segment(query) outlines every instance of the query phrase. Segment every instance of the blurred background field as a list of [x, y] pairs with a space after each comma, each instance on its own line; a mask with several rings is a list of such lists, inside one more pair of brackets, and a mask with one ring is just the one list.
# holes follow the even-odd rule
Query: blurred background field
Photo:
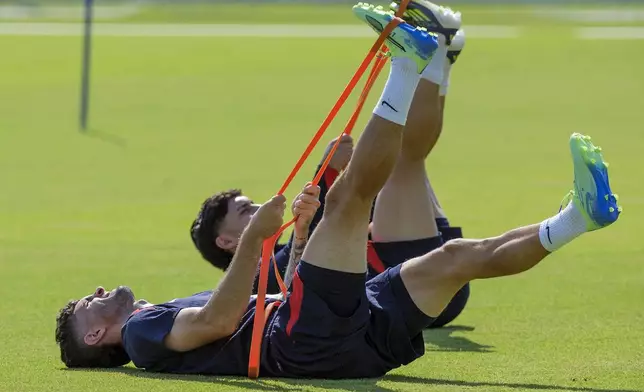
[[[0, 1], [0, 284], [3, 350], [0, 361], [0, 391], [127, 391], [298, 390], [507, 391], [534, 390], [591, 391], [644, 390], [644, 332], [642, 252], [644, 189], [642, 173], [644, 62], [644, 3], [444, 2], [462, 11], [468, 42], [453, 71], [444, 132], [427, 164], [432, 181], [451, 221], [472, 237], [491, 236], [518, 225], [535, 222], [556, 212], [573, 179], [567, 143], [570, 132], [588, 132], [604, 150], [611, 165], [612, 184], [625, 211], [616, 226], [584, 237], [522, 276], [473, 283], [469, 306], [451, 328], [426, 333], [426, 357], [379, 380], [332, 382], [156, 376], [131, 369], [101, 372], [64, 371], [53, 338], [55, 312], [69, 299], [89, 293], [97, 285], [129, 284], [139, 296], [155, 303], [214, 287], [221, 275], [200, 258], [189, 239], [189, 227], [203, 199], [216, 191], [238, 186], [260, 202], [275, 193], [375, 38], [351, 16], [350, 3], [152, 2], [97, 2], [92, 75], [90, 131], [84, 134], [77, 131], [81, 56], [81, 3], [68, 1]], [[291, 197], [311, 175], [326, 143], [340, 131], [355, 100], [354, 96], [287, 194]], [[245, 29], [221, 24], [276, 26], [256, 29], [250, 38], [221, 32]], [[362, 129], [386, 75], [377, 84], [356, 130]], [[338, 37], [304, 37], [302, 31], [322, 35], [339, 30]], [[185, 28], [195, 24], [211, 26], [199, 33]]]

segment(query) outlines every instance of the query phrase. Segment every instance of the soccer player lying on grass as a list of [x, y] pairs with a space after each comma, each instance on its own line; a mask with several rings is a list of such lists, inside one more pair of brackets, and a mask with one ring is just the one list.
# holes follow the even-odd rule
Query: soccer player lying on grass
[[[203, 258], [214, 266], [225, 271], [229, 266], [243, 230], [258, 207], [238, 189], [231, 189], [211, 196], [203, 202], [190, 230], [191, 237], [195, 246]], [[460, 27], [460, 14], [455, 14], [450, 10], [426, 1], [417, 1], [410, 4], [405, 18], [412, 24], [427, 28], [452, 38], [451, 45], [436, 55], [432, 63], [423, 74], [424, 79], [437, 85], [437, 93], [440, 97], [440, 103], [433, 96], [429, 101], [420, 99], [412, 103], [412, 113], [429, 110], [432, 115], [425, 127], [434, 137], [428, 152], [435, 145], [442, 130], [443, 116], [451, 66], [460, 54], [465, 43], [465, 37]], [[286, 244], [278, 244], [275, 249], [275, 261], [281, 273], [284, 274], [290, 258], [300, 255], [308, 237], [320, 221], [324, 208], [324, 201], [329, 188], [348, 163], [353, 151], [353, 141], [349, 135], [343, 135], [342, 140], [323, 175], [320, 184], [319, 199], [322, 205], [309, 224], [301, 218], [295, 226], [295, 237], [301, 239], [293, 244], [293, 235]], [[453, 238], [462, 238], [462, 231], [460, 227], [451, 227], [439, 203], [433, 190], [429, 184], [436, 214], [436, 221], [444, 243]], [[383, 271], [379, 259], [369, 265], [369, 271], [372, 276]], [[268, 291], [276, 293], [279, 291], [271, 268]], [[309, 189], [308, 195], [304, 192], [300, 193], [293, 202], [292, 209], [301, 197], [310, 200], [313, 195]], [[327, 147], [316, 173], [328, 155], [336, 139], [334, 139]], [[393, 3], [392, 8], [398, 7]]]
[[[225, 271], [230, 265], [241, 235], [259, 205], [255, 204], [238, 189], [234, 189], [214, 194], [203, 202], [196, 219], [192, 223], [190, 231], [193, 243], [204, 259], [214, 266]], [[348, 135], [343, 135], [340, 144], [323, 175], [319, 187], [306, 187], [294, 200], [292, 204], [292, 210], [296, 216], [301, 214], [295, 212], [299, 203], [316, 204], [321, 207], [312, 217], [301, 216], [295, 224], [293, 233], [289, 240], [286, 244], [278, 244], [275, 249], [275, 261], [282, 275], [284, 275], [290, 258], [299, 259], [310, 234], [321, 220], [325, 197], [330, 187], [338, 175], [347, 166], [353, 151], [353, 139]], [[270, 271], [268, 293], [278, 293], [279, 289], [274, 275], [274, 271], [271, 267]], [[327, 157], [336, 139], [329, 143], [315, 173], [317, 172]], [[256, 293], [257, 281], [253, 287]]]
[[[191, 227], [191, 238], [202, 257], [216, 267], [226, 270], [230, 264], [241, 234], [258, 206], [238, 190], [230, 190], [210, 196], [202, 205], [196, 218]], [[353, 151], [353, 141], [350, 136], [344, 135], [339, 146], [322, 178], [319, 188], [308, 186], [296, 197], [292, 205], [293, 215], [298, 217], [293, 234], [287, 244], [276, 246], [274, 260], [282, 276], [286, 276], [286, 283], [288, 287], [293, 270], [287, 272], [287, 265], [294, 266], [299, 261], [309, 236], [322, 218], [326, 193], [339, 174], [347, 166]], [[413, 125], [425, 130], [428, 140], [425, 158], [436, 143], [441, 132], [444, 101], [447, 89], [447, 77], [451, 66], [464, 46], [464, 34], [460, 29], [449, 47], [442, 44], [423, 74], [421, 82], [430, 84], [433, 93], [419, 96], [412, 101], [411, 116]], [[383, 243], [368, 241], [368, 279], [384, 271], [386, 267], [392, 267], [405, 261], [410, 248], [416, 244], [404, 242]], [[432, 246], [437, 247], [451, 239], [463, 237], [461, 227], [451, 227], [437, 200], [434, 192], [427, 180], [421, 181], [420, 176], [416, 176], [421, 187], [429, 187], [440, 238], [431, 239]], [[467, 283], [430, 327], [435, 328], [443, 326], [454, 320], [465, 309], [471, 291]], [[446, 9], [439, 10], [437, 6], [430, 3], [431, 7], [423, 8], [424, 13], [432, 13], [444, 26], [460, 27], [460, 16]], [[309, 205], [316, 204], [318, 199], [321, 207], [312, 215], [296, 211], [299, 203]], [[279, 289], [272, 267], [269, 272], [267, 293], [278, 293]], [[327, 158], [335, 138], [327, 147], [321, 163]], [[257, 292], [258, 274], [252, 291]], [[419, 173], [426, 177], [424, 166]], [[376, 210], [374, 205], [372, 215]]]
[[[329, 191], [323, 218], [308, 242], [293, 280], [291, 294], [268, 315], [261, 352], [261, 376], [316, 378], [374, 378], [420, 357], [424, 351], [422, 329], [431, 324], [458, 290], [469, 281], [517, 274], [530, 269], [551, 253], [581, 235], [608, 226], [618, 219], [619, 211], [608, 182], [608, 175], [603, 158], [587, 137], [575, 134], [570, 138], [575, 188], [572, 200], [560, 213], [539, 223], [509, 231], [501, 236], [480, 240], [454, 240], [428, 253], [416, 253], [415, 257], [366, 281], [365, 237], [374, 198], [378, 197], [376, 209], [381, 208], [394, 221], [380, 226], [378, 210], [374, 215], [373, 236], [381, 241], [421, 241], [438, 236], [435, 225], [426, 224], [433, 211], [426, 189], [410, 176], [397, 176], [403, 169], [422, 166], [427, 135], [415, 127], [404, 127], [414, 94], [430, 93], [427, 84], [419, 85], [420, 76], [439, 45], [435, 36], [403, 23], [393, 30], [388, 41], [392, 56], [389, 77], [373, 115], [362, 134], [348, 166]], [[69, 304], [58, 317], [57, 334], [62, 360], [70, 367], [119, 366], [131, 359], [137, 367], [159, 372], [246, 375], [255, 304], [250, 292], [263, 242], [282, 225], [286, 199], [278, 195], [259, 207], [244, 231], [231, 264], [216, 290], [158, 305], [137, 303], [130, 289], [121, 287], [108, 293], [100, 288], [90, 295]], [[363, 4], [353, 7], [358, 18], [385, 26], [393, 15]], [[394, 199], [387, 189], [406, 189], [404, 204]]]

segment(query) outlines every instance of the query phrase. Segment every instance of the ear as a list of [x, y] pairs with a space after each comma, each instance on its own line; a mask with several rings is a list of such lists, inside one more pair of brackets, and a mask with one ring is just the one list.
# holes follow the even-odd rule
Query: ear
[[95, 329], [87, 333], [84, 337], [84, 341], [86, 345], [92, 346], [97, 344], [101, 341], [105, 334], [106, 330], [105, 328], [100, 328], [102, 329]]
[[215, 238], [215, 244], [220, 248], [229, 251], [231, 251], [235, 249], [237, 245], [237, 239], [232, 237], [225, 234], [221, 234]]

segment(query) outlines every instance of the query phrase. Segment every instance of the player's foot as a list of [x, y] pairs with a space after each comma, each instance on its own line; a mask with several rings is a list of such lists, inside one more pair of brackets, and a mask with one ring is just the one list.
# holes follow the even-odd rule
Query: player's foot
[[464, 47], [465, 43], [465, 33], [463, 29], [457, 30], [457, 32], [448, 48], [447, 57], [452, 65], [454, 64], [462, 51]]
[[[424, 70], [430, 61], [438, 46], [436, 35], [428, 32], [422, 28], [412, 26], [406, 23], [401, 23], [390, 34], [387, 39], [389, 51], [393, 57], [406, 57], [414, 61], [417, 65], [419, 75]], [[395, 17], [393, 11], [387, 11], [382, 7], [376, 7], [370, 4], [364, 3], [359, 3], [353, 7], [353, 11], [356, 16], [370, 25], [376, 32], [381, 33], [384, 29]]]
[[[452, 11], [450, 8], [437, 5], [426, 0], [411, 0], [408, 5], [402, 17], [409, 24], [427, 29], [427, 31], [445, 35], [448, 46], [451, 43], [461, 26], [461, 13]], [[389, 5], [392, 10], [397, 11], [400, 5], [400, 0], [396, 0]]]
[[604, 160], [600, 148], [593, 145], [589, 136], [574, 133], [570, 139], [570, 146], [574, 167], [574, 195], [573, 202], [586, 221], [586, 227], [589, 232], [608, 226], [617, 220], [622, 210], [617, 204], [618, 196], [612, 193], [609, 183], [607, 164]]

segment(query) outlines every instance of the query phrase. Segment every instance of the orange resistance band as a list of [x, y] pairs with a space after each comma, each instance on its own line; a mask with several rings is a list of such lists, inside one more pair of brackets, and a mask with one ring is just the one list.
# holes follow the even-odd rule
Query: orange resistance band
[[[342, 134], [350, 134], [353, 129], [368, 95], [386, 61], [386, 55], [387, 48], [383, 45], [385, 40], [397, 25], [403, 22], [400, 18], [404, 12], [410, 0], [402, 0], [395, 18], [385, 27], [365, 58], [337, 101], [278, 192], [278, 196], [283, 194], [301, 168], [344, 104], [373, 59], [378, 55], [370, 73], [367, 81], [358, 101], [357, 107], [348, 122]], [[259, 377], [261, 347], [264, 329], [267, 319], [274, 307], [272, 303], [265, 309], [265, 301], [268, 278], [269, 265], [274, 254], [274, 247], [281, 233], [298, 219], [294, 218], [280, 228], [276, 234], [264, 241], [263, 245], [256, 303], [249, 359], [248, 376], [254, 379]], [[341, 140], [338, 138], [314, 179], [312, 183], [317, 186]], [[287, 295], [287, 289], [280, 276], [276, 263], [273, 262], [276, 278], [285, 299]]]

